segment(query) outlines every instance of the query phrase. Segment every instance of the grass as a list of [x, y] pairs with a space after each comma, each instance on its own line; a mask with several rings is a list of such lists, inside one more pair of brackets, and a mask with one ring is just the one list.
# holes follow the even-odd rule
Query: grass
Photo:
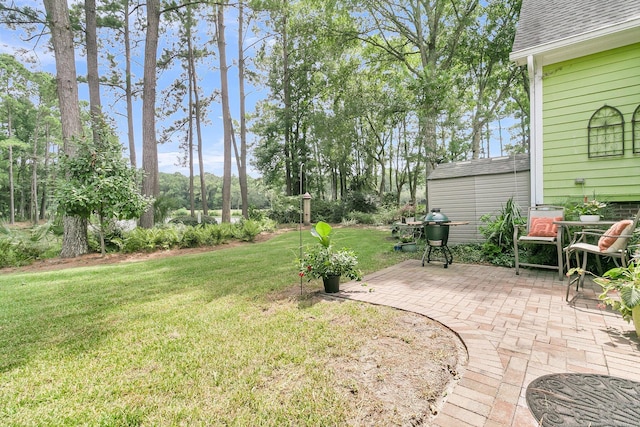
[[[353, 411], [342, 397], [346, 389], [325, 366], [332, 357], [348, 355], [398, 313], [390, 309], [351, 302], [337, 304], [308, 302], [283, 296], [285, 290], [298, 284], [297, 269], [293, 261], [298, 253], [300, 234], [292, 231], [262, 243], [248, 244], [220, 251], [133, 263], [27, 274], [6, 274], [0, 277], [0, 425], [39, 426], [89, 425], [93, 426], [180, 425], [271, 426], [284, 425], [343, 425]], [[389, 231], [344, 228], [336, 230], [336, 244], [353, 248], [358, 253], [365, 273], [396, 263], [400, 254], [392, 253], [392, 244], [386, 240]], [[304, 283], [306, 293], [321, 288], [320, 282]], [[305, 231], [302, 244], [314, 243]]]

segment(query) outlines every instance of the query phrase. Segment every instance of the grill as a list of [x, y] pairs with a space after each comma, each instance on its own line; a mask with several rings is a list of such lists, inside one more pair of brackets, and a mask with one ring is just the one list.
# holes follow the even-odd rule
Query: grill
[[444, 268], [447, 268], [449, 264], [452, 264], [453, 260], [452, 254], [447, 245], [450, 227], [449, 225], [450, 221], [446, 215], [440, 212], [440, 208], [433, 208], [429, 214], [425, 216], [423, 220], [427, 242], [422, 259], [422, 266], [425, 266], [425, 259], [428, 264], [431, 260], [432, 255], [439, 253]]

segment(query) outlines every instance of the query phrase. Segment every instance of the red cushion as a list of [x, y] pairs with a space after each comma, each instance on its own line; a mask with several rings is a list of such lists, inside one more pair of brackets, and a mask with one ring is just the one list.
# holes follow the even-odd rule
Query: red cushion
[[623, 220], [617, 222], [611, 226], [599, 240], [598, 245], [600, 251], [605, 251], [618, 240], [617, 236], [620, 236], [627, 227], [632, 224], [632, 220]]
[[531, 218], [531, 222], [529, 231], [528, 236], [539, 237], [557, 237], [557, 225], [552, 223], [555, 221], [561, 221], [563, 217], [535, 217]]

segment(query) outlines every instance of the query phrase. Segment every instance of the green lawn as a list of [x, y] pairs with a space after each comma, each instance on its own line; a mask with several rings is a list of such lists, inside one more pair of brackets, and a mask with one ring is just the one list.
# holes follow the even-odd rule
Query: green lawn
[[[281, 291], [300, 284], [294, 260], [299, 250], [300, 233], [291, 231], [267, 241], [195, 255], [187, 255], [142, 262], [28, 274], [17, 273], [0, 275], [0, 425], [30, 426], [91, 425], [102, 426], [165, 425], [233, 425], [237, 426], [322, 425], [342, 425], [353, 410], [340, 396], [345, 391], [324, 364], [333, 356], [349, 354], [397, 313], [390, 309], [349, 302], [340, 304], [312, 303], [284, 297]], [[399, 262], [399, 254], [393, 253], [388, 231], [356, 228], [335, 229], [335, 244], [353, 248], [359, 255], [363, 271], [368, 272]], [[304, 283], [305, 293], [319, 290], [320, 282]], [[304, 245], [314, 243], [307, 230], [302, 235]]]

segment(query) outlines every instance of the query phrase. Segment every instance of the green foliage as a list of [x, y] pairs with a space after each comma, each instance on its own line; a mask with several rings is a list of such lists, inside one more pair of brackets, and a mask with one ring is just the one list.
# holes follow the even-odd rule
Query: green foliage
[[260, 222], [251, 219], [249, 220], [243, 220], [238, 223], [240, 230], [239, 235], [236, 236], [243, 241], [253, 242], [256, 236], [261, 233], [262, 229]]
[[216, 224], [208, 224], [210, 225], [198, 226], [190, 226], [186, 227], [179, 245], [183, 248], [189, 248], [205, 246], [214, 246], [223, 242], [223, 235], [222, 228]]
[[353, 250], [347, 249], [336, 250], [330, 246], [314, 245], [307, 248], [302, 259], [298, 260], [300, 276], [302, 277], [306, 276], [310, 281], [313, 278], [323, 278], [329, 276], [344, 276], [354, 280], [361, 280], [362, 275], [361, 271], [357, 268], [358, 262], [356, 254]]
[[606, 216], [607, 212], [607, 203], [600, 201], [595, 199], [587, 200], [584, 199], [580, 200], [572, 199], [568, 200], [564, 203], [565, 211], [565, 218], [572, 220], [578, 220], [581, 215], [597, 215]]
[[500, 265], [507, 265], [511, 266], [513, 263], [513, 242], [514, 228], [525, 223], [526, 219], [521, 216], [519, 208], [511, 197], [492, 220], [492, 214], [483, 215], [480, 219], [485, 225], [479, 227], [481, 234], [485, 237], [486, 241], [483, 246], [486, 255], [491, 262]]
[[324, 221], [334, 223], [339, 223], [346, 216], [347, 212], [345, 204], [340, 201], [330, 201], [319, 199], [311, 199], [311, 218], [315, 221]]
[[346, 207], [347, 211], [351, 212], [355, 211], [365, 213], [375, 213], [377, 210], [377, 198], [370, 194], [359, 191], [353, 191], [348, 194], [346, 201]]
[[2, 225], [0, 227], [0, 268], [9, 267], [16, 267], [30, 264], [37, 259], [50, 258], [58, 254], [60, 247], [59, 243], [53, 234], [51, 223], [47, 223], [40, 226], [35, 226], [27, 230], [22, 230], [12, 229]]
[[160, 194], [156, 199], [153, 204], [154, 212], [154, 221], [161, 224], [165, 222], [169, 215], [171, 211], [177, 209], [179, 206], [179, 201], [175, 198], [173, 198], [165, 194]]
[[177, 246], [180, 240], [176, 229], [172, 227], [167, 227], [146, 229], [138, 227], [133, 230], [124, 234], [123, 238], [115, 238], [113, 241], [123, 253], [130, 253], [143, 251], [150, 252], [160, 249], [166, 250]]
[[312, 236], [314, 236], [323, 247], [329, 247], [331, 243], [331, 236], [332, 228], [327, 222], [319, 221], [311, 231]]
[[132, 219], [140, 216], [153, 200], [145, 197], [140, 194], [137, 183], [138, 179], [137, 173], [122, 156], [122, 147], [118, 141], [112, 138], [105, 137], [103, 142], [98, 146], [85, 141], [78, 141], [76, 154], [72, 157], [63, 155], [60, 160], [59, 181], [57, 185], [56, 196], [60, 210], [68, 215], [89, 218], [95, 212], [102, 218]]
[[200, 225], [217, 224], [217, 220], [213, 217], [206, 215], [201, 215], [200, 219], [200, 223], [198, 222], [198, 218], [190, 215], [183, 215], [181, 216], [177, 216], [170, 220], [170, 223], [174, 223], [174, 224], [178, 223], [194, 227]]
[[454, 259], [458, 262], [464, 264], [489, 264], [488, 258], [482, 244], [476, 243], [472, 243], [470, 244], [464, 244], [452, 246], [450, 248]]
[[188, 209], [184, 208], [180, 208], [178, 209], [172, 213], [173, 217], [188, 216], [190, 216], [190, 213]]
[[354, 211], [355, 212], [350, 212], [347, 216], [347, 220], [354, 221], [359, 224], [376, 224], [377, 220], [375, 214], [369, 213], [358, 212]]
[[13, 241], [12, 239], [4, 238], [0, 238], [0, 268], [9, 267], [15, 267], [30, 264], [34, 259], [38, 258], [40, 251], [33, 246], [29, 245], [22, 241]]
[[[297, 223], [300, 221], [301, 212], [300, 199], [299, 197], [279, 197], [274, 199], [271, 208], [267, 213], [268, 217], [280, 224]], [[312, 213], [313, 211], [313, 205], [312, 207]]]
[[373, 215], [373, 224], [382, 225], [388, 225], [393, 223], [397, 219], [396, 216], [397, 207], [392, 207], [390, 208], [386, 208], [378, 209], [377, 213]]
[[593, 280], [602, 287], [602, 291], [598, 296], [599, 299], [615, 310], [620, 312], [624, 320], [629, 321], [632, 319], [632, 309], [640, 304], [640, 271], [638, 260], [635, 260], [626, 267], [617, 267], [609, 270], [601, 277], [597, 277]]
[[381, 205], [386, 208], [397, 208], [398, 206], [398, 194], [395, 192], [387, 192], [385, 193], [384, 193], [381, 201]]
[[98, 218], [102, 254], [106, 253], [106, 245], [104, 241], [106, 222], [111, 219], [138, 219], [154, 200], [144, 196], [139, 192], [137, 171], [129, 166], [128, 161], [121, 156], [123, 148], [117, 139], [110, 135], [106, 125], [98, 131], [102, 132], [100, 145], [84, 141], [77, 141], [76, 153], [72, 156], [65, 155], [60, 159], [56, 195], [56, 201], [61, 212], [65, 214], [89, 219], [94, 212]]
[[263, 221], [267, 216], [264, 210], [262, 210], [251, 204], [248, 208], [248, 215], [249, 219], [255, 220], [258, 221]]
[[318, 245], [308, 246], [305, 250], [304, 255], [296, 260], [299, 267], [299, 273], [300, 277], [307, 276], [310, 281], [313, 278], [321, 278], [329, 276], [344, 276], [356, 280], [361, 280], [361, 272], [357, 267], [358, 262], [356, 254], [353, 250], [346, 248], [336, 250], [332, 244], [332, 226], [320, 220], [311, 231], [311, 235], [317, 240]]

